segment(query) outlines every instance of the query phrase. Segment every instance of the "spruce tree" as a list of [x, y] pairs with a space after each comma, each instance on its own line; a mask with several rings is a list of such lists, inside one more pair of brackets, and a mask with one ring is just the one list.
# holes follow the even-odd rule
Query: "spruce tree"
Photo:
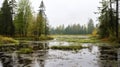
[[[100, 38], [115, 38], [116, 32], [116, 21], [115, 23], [116, 19], [116, 15], [114, 13], [115, 11], [113, 7], [112, 9], [112, 5], [111, 0], [109, 1], [103, 0], [101, 4], [102, 4], [101, 11], [100, 9], [101, 14], [100, 12], [99, 23], [100, 21], [99, 29], [98, 34], [99, 32]], [[110, 1], [110, 5], [109, 3]], [[109, 6], [110, 6], [110, 7], [109, 8]]]
[[2, 17], [2, 13], [0, 8], [0, 35], [4, 34], [3, 33], [3, 26]]
[[47, 25], [46, 21], [48, 20], [46, 20], [45, 7], [43, 2], [42, 0], [40, 5], [39, 9], [40, 7], [39, 12], [37, 16], [37, 24], [36, 22], [37, 26], [36, 30], [39, 37], [40, 36], [42, 35], [40, 34], [48, 34], [45, 32], [47, 32], [46, 28], [47, 30]]
[[94, 26], [93, 21], [92, 19], [89, 19], [87, 32], [88, 34], [92, 34], [93, 30], [94, 30]]
[[13, 20], [12, 19], [12, 15], [11, 8], [8, 2], [8, 0], [4, 0], [1, 10], [2, 14], [2, 19], [1, 20], [3, 25], [2, 30], [2, 35], [11, 36], [15, 35], [14, 34], [14, 30], [15, 32], [14, 27]]

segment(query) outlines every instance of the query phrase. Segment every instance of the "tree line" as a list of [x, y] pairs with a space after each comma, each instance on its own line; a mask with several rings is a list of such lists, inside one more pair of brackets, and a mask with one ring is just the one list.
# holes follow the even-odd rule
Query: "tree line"
[[[99, 15], [99, 19], [98, 17], [100, 24], [99, 22], [98, 32], [100, 36], [100, 38], [104, 38], [117, 39], [119, 38], [119, 32], [120, 34], [119, 29], [120, 28], [119, 25], [120, 25], [119, 22], [119, 5], [118, 0], [113, 0], [115, 1], [111, 0], [101, 0], [103, 1], [99, 3], [101, 3], [101, 7], [97, 7], [99, 8], [99, 12], [98, 12], [100, 16]], [[113, 7], [113, 4], [117, 6], [115, 7]]]
[[92, 33], [95, 29], [94, 23], [92, 19], [89, 19], [87, 26], [78, 24], [74, 24], [66, 26], [66, 27], [63, 25], [59, 25], [58, 27], [54, 28], [55, 27], [50, 28], [50, 33], [53, 34], [67, 34], [71, 35], [75, 34], [79, 35], [77, 34], [92, 34]]
[[41, 2], [38, 13], [37, 14], [36, 16], [33, 12], [35, 10], [32, 10], [31, 3], [29, 0], [19, 0], [17, 3], [16, 0], [4, 0], [4, 1], [1, 8], [0, 9], [0, 35], [9, 36], [32, 36], [36, 35], [37, 36], [41, 36], [42, 34], [47, 35], [48, 33], [48, 28], [49, 30], [48, 26], [49, 26], [46, 14], [45, 13], [45, 6], [42, 0]]

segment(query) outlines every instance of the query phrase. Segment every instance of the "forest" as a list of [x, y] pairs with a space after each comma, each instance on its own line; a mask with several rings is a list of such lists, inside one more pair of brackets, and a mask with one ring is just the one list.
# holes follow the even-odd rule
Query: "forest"
[[47, 35], [49, 30], [48, 27], [49, 26], [47, 22], [47, 17], [44, 11], [45, 11], [45, 9], [43, 1], [41, 3], [39, 8], [38, 6], [39, 10], [39, 11], [36, 16], [35, 14], [34, 16], [30, 1], [28, 0], [19, 0], [18, 3], [14, 0], [4, 0], [4, 1], [0, 10], [0, 35], [13, 37], [14, 36], [19, 36], [24, 37], [37, 35], [35, 36], [41, 36], [41, 34], [46, 35]]
[[[89, 34], [93, 34], [91, 33], [96, 32], [96, 27], [95, 28], [94, 23], [92, 19], [89, 19], [87, 26], [85, 25], [75, 24], [69, 25], [65, 27], [64, 25], [61, 25], [55, 28], [50, 28], [50, 34], [62, 34], [65, 35], [63, 34], [68, 35], [80, 35], [84, 34], [82, 35]], [[96, 33], [96, 34], [97, 34], [98, 33]]]

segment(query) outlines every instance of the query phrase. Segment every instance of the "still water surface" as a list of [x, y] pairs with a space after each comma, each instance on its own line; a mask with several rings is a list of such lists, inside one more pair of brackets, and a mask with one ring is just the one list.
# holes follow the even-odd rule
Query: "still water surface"
[[[120, 54], [120, 49], [118, 47], [116, 48], [109, 46], [107, 45], [109, 44], [99, 43], [94, 44], [90, 43], [81, 43], [82, 46], [89, 46], [89, 48], [85, 48], [80, 50], [74, 51], [75, 50], [68, 51], [56, 50], [48, 49], [38, 50], [30, 54], [19, 54], [15, 52], [17, 51], [11, 52], [13, 53], [4, 52], [4, 54], [1, 53], [0, 58], [0, 67], [120, 67], [120, 56], [119, 58]], [[48, 46], [59, 45], [65, 45], [76, 44], [80, 44], [80, 43], [64, 42], [65, 41], [51, 40], [53, 41], [48, 41], [46, 42]], [[102, 46], [97, 46], [99, 45], [104, 45]]]

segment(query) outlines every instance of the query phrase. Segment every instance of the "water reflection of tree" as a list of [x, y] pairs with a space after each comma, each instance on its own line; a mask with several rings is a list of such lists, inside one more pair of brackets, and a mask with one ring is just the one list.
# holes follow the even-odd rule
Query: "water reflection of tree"
[[119, 67], [118, 64], [119, 64], [118, 57], [119, 56], [118, 53], [118, 48], [116, 48], [112, 46], [101, 46], [100, 49], [100, 67]]
[[6, 56], [8, 55], [4, 56], [1, 56], [0, 60], [1, 58], [1, 62], [4, 64], [2, 64], [3, 66], [4, 67], [14, 67], [11, 65], [13, 65], [12, 61], [11, 56]]
[[46, 58], [47, 58], [48, 51], [45, 50], [47, 49], [43, 50], [39, 50], [36, 57], [37, 60], [34, 60], [38, 62], [40, 67], [44, 67]]
[[[44, 67], [45, 62], [47, 55], [48, 51], [47, 47], [48, 49], [48, 44], [46, 43], [41, 44], [43, 43], [41, 43], [36, 45], [34, 44], [36, 46], [32, 46], [35, 48], [36, 47], [38, 48], [36, 49], [35, 50], [33, 53], [29, 54], [19, 54], [15, 52], [13, 53], [9, 53], [8, 55], [8, 53], [1, 55], [0, 54], [0, 59], [3, 65], [3, 67], [35, 67], [32, 65], [35, 65], [34, 62], [35, 61], [40, 65], [37, 67]], [[43, 48], [43, 44], [44, 46], [46, 48]], [[36, 58], [38, 60], [35, 60]]]
[[90, 53], [91, 52], [93, 51], [93, 46], [91, 45], [90, 44], [88, 49]]

